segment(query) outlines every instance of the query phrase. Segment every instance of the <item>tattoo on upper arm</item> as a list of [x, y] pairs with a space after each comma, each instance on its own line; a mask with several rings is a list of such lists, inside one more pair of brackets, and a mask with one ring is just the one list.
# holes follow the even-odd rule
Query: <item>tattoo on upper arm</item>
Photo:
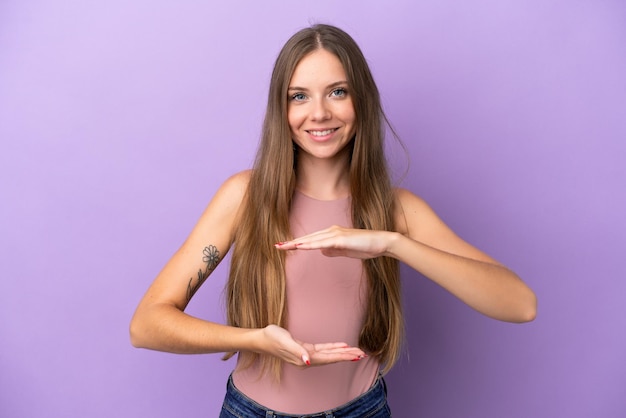
[[192, 297], [208, 277], [211, 272], [216, 268], [220, 261], [220, 254], [217, 248], [213, 245], [209, 245], [203, 249], [203, 261], [206, 265], [205, 270], [199, 269], [197, 273], [197, 280], [194, 285], [194, 277], [190, 278], [188, 283], [187, 290], [187, 301], [191, 300]]

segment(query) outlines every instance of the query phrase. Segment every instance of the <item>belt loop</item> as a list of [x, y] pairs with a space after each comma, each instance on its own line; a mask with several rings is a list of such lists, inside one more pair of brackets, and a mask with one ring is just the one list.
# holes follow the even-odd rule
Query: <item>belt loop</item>
[[273, 411], [268, 410], [267, 412], [266, 410], [266, 418], [270, 418], [275, 416], [274, 415]]
[[325, 418], [334, 418], [334, 414], [332, 412], [328, 411], [326, 412], [325, 413]]

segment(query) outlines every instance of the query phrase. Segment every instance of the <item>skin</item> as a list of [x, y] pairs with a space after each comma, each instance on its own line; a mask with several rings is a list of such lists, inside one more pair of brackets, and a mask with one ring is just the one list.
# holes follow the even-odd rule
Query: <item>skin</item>
[[331, 199], [337, 190], [344, 196], [349, 195], [347, 164], [349, 153], [347, 146], [354, 136], [356, 116], [343, 66], [336, 56], [324, 49], [320, 49], [302, 59], [295, 70], [290, 83], [289, 94], [288, 120], [294, 143], [299, 147], [297, 170], [298, 188], [303, 192], [316, 192], [323, 184]]
[[354, 138], [356, 116], [348, 87], [347, 78], [340, 61], [331, 52], [321, 49], [304, 57], [297, 66], [291, 78], [289, 89], [289, 105], [287, 116], [293, 140], [299, 147], [298, 164], [306, 164], [327, 163], [327, 161], [339, 161], [338, 168], [345, 171], [346, 145]]
[[[259, 329], [245, 329], [227, 326], [193, 317], [183, 312], [190, 299], [232, 246], [235, 225], [250, 175], [249, 171], [234, 175], [222, 185], [179, 250], [175, 253], [155, 279], [140, 302], [130, 325], [131, 342], [134, 346], [178, 353], [202, 353], [251, 351], [275, 356], [288, 363], [302, 367], [362, 359], [367, 354], [340, 341], [317, 344], [295, 340], [287, 330], [274, 325]], [[534, 294], [513, 272], [454, 234], [424, 201], [407, 190], [397, 189], [398, 211], [396, 217], [397, 231], [377, 231], [350, 229], [334, 226], [287, 242], [275, 244], [277, 251], [294, 250], [301, 251], [320, 250], [326, 256], [342, 256], [362, 259], [383, 256], [394, 257], [410, 266], [449, 291], [477, 311], [496, 319], [513, 322], [532, 321], [536, 314], [536, 299]], [[349, 143], [354, 134], [354, 110], [343, 67], [334, 55], [324, 50], [318, 50], [307, 56], [299, 63], [290, 81], [288, 117], [294, 140], [299, 148], [297, 166], [297, 189], [314, 198], [326, 200], [344, 197], [349, 194]], [[333, 130], [320, 138], [312, 133]]]

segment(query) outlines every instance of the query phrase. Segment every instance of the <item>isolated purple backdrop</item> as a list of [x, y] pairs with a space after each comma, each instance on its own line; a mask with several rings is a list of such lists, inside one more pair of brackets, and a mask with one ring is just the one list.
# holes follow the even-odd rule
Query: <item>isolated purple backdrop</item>
[[[4, 1], [0, 3], [0, 259], [4, 271], [0, 284], [0, 417], [216, 417], [233, 360], [224, 364], [217, 355], [179, 356], [130, 348], [127, 326], [137, 301], [169, 256], [179, 246], [219, 184], [232, 173], [250, 166], [258, 137], [270, 70], [280, 46], [295, 31], [315, 21], [337, 24], [353, 35], [362, 47], [378, 80], [388, 115], [409, 150], [411, 165], [402, 185], [423, 196], [457, 232], [518, 272], [538, 293], [540, 305], [537, 321], [523, 325], [504, 324], [480, 316], [413, 271], [404, 270], [408, 339], [407, 356], [388, 376], [391, 406], [397, 417], [622, 417], [626, 415], [625, 240], [626, 186], [626, 7], [622, 1], [516, 1], [302, 2], [76, 1]], [[223, 319], [220, 295], [226, 273], [225, 262], [190, 304], [190, 313], [215, 320]], [[406, 163], [399, 147], [391, 144], [394, 172], [401, 175]]]

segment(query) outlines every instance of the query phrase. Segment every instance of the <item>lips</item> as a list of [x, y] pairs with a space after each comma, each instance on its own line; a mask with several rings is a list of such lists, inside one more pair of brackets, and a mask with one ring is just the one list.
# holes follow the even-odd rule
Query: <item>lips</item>
[[333, 129], [319, 130], [307, 130], [308, 133], [313, 136], [318, 137], [323, 137], [331, 134], [337, 130], [339, 128], [331, 128]]

